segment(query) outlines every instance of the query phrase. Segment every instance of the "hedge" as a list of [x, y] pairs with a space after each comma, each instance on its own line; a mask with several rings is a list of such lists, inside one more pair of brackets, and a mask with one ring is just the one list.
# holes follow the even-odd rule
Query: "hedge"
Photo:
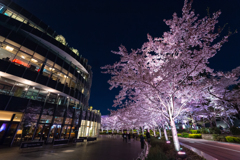
[[202, 135], [200, 134], [189, 134], [189, 136], [188, 134], [189, 138], [202, 138]]
[[231, 142], [240, 143], [240, 138], [238, 137], [227, 136], [225, 137], [227, 142]]
[[191, 130], [189, 131], [193, 134], [197, 134], [198, 132], [198, 130]]

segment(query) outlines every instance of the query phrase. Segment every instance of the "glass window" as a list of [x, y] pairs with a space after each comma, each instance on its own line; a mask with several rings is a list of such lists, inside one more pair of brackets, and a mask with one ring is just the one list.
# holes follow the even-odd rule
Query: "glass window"
[[47, 101], [49, 103], [56, 104], [57, 102], [57, 94], [51, 93], [48, 98]]
[[5, 15], [11, 17], [13, 13], [13, 12], [7, 9], [4, 14]]
[[5, 37], [0, 36], [0, 42], [3, 42], [5, 39]]
[[72, 122], [72, 118], [66, 118], [65, 120], [65, 124], [71, 124]]
[[5, 95], [12, 94], [11, 90], [13, 87], [15, 82], [11, 80], [1, 77], [0, 80], [0, 93], [3, 94], [7, 94]]
[[38, 101], [45, 101], [46, 98], [48, 94], [48, 91], [40, 90], [40, 91], [37, 98]]
[[55, 117], [54, 122], [54, 124], [62, 124], [63, 122], [63, 117]]
[[33, 55], [34, 52], [31, 50], [23, 46], [21, 46], [20, 50], [30, 55]]
[[28, 90], [27, 94], [26, 94], [25, 98], [36, 100], [38, 96], [40, 90], [39, 89], [35, 89], [35, 87], [30, 87]]
[[46, 64], [50, 67], [51, 67], [51, 70], [53, 68], [53, 64], [55, 63], [51, 62], [53, 61], [47, 60]]
[[16, 20], [20, 21], [21, 22], [25, 21], [24, 20], [24, 18], [18, 15], [16, 18]]
[[25, 84], [20, 83], [16, 82], [15, 86], [13, 88], [12, 92], [14, 96], [19, 97], [24, 97], [28, 89], [28, 86]]
[[18, 48], [20, 48], [21, 45], [12, 41], [8, 39], [7, 39], [4, 41]]
[[45, 57], [44, 57], [37, 53], [35, 53], [33, 57], [38, 60], [39, 60], [43, 62], [45, 61]]
[[40, 121], [40, 123], [51, 123], [52, 121], [53, 116], [47, 115], [42, 115]]
[[9, 44], [5, 43], [3, 43], [2, 46], [2, 48], [9, 52], [12, 52], [10, 53], [16, 54], [18, 50], [19, 49]]

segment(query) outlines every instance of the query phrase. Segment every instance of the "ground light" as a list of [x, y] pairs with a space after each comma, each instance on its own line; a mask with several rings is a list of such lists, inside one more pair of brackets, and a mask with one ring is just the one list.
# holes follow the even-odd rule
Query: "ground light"
[[170, 144], [171, 142], [170, 141], [166, 141], [166, 143]]
[[177, 152], [177, 157], [182, 159], [186, 159], [187, 157], [187, 155], [185, 151], [184, 152], [182, 148], [179, 149], [181, 150]]
[[158, 139], [161, 139], [159, 136]]

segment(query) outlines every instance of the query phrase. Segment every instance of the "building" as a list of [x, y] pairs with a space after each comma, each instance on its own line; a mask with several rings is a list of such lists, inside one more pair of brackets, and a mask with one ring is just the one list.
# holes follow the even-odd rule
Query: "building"
[[59, 35], [45, 23], [30, 13], [26, 10], [10, 0], [0, 0], [0, 94], [0, 145], [17, 145], [25, 141], [37, 141], [42, 140], [47, 143], [51, 143], [55, 140], [60, 139], [70, 139], [97, 135], [100, 128], [101, 114], [95, 110], [88, 106], [90, 91], [92, 80], [92, 72], [87, 60], [79, 55], [78, 51], [68, 46], [63, 37]]

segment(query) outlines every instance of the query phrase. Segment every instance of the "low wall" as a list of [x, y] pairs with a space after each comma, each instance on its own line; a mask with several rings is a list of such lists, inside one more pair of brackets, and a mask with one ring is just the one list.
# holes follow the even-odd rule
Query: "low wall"
[[215, 140], [213, 138], [213, 134], [202, 134], [202, 139], [211, 140]]

